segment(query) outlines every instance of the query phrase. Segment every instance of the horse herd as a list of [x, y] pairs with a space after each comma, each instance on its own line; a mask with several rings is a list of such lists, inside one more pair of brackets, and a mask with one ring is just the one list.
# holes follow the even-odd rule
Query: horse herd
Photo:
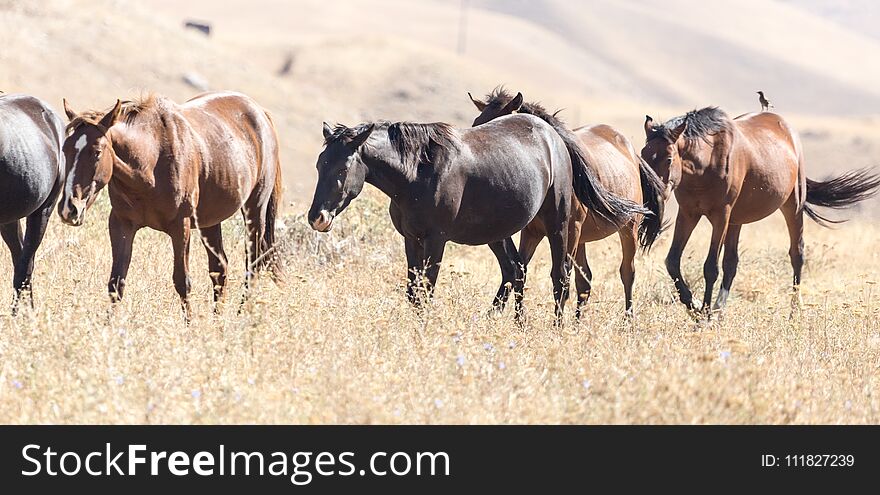
[[[523, 321], [522, 301], [527, 268], [539, 242], [546, 236], [550, 245], [556, 321], [560, 322], [568, 295], [571, 271], [575, 271], [578, 317], [590, 297], [591, 272], [583, 244], [618, 233], [622, 252], [620, 271], [626, 313], [632, 314], [635, 255], [650, 248], [663, 230], [664, 205], [673, 191], [680, 206], [666, 266], [683, 304], [708, 317], [726, 303], [738, 263], [737, 249], [741, 227], [781, 210], [788, 226], [794, 289], [799, 287], [803, 262], [803, 214], [822, 224], [832, 222], [813, 207], [842, 208], [866, 199], [880, 187], [880, 177], [867, 170], [853, 171], [823, 182], [807, 179], [800, 139], [780, 115], [768, 112], [746, 114], [732, 119], [716, 107], [695, 110], [660, 124], [645, 118], [646, 145], [638, 152], [623, 134], [604, 124], [570, 130], [539, 104], [524, 102], [523, 96], [497, 89], [482, 100], [470, 97], [479, 112], [471, 128], [459, 129], [444, 123], [369, 122], [353, 127], [323, 125], [324, 147], [317, 160], [318, 179], [307, 220], [316, 231], [329, 232], [335, 219], [369, 182], [389, 197], [392, 224], [404, 238], [408, 271], [407, 298], [417, 307], [433, 294], [447, 242], [490, 246], [503, 276], [492, 306], [500, 312], [513, 294], [517, 321]], [[45, 103], [31, 96], [0, 93], [0, 232], [13, 257], [14, 312], [24, 292], [33, 301], [31, 277], [36, 253], [55, 205], [64, 224], [80, 226], [102, 188], [107, 186], [111, 207], [108, 224], [113, 258], [108, 290], [112, 302], [122, 299], [136, 231], [146, 226], [170, 235], [173, 248], [173, 280], [188, 322], [191, 314], [188, 253], [192, 231], [197, 230], [207, 253], [215, 304], [223, 298], [227, 268], [220, 223], [241, 210], [248, 233], [245, 285], [258, 272], [279, 273], [274, 226], [282, 193], [278, 135], [270, 115], [248, 96], [232, 92], [210, 92], [180, 104], [155, 94], [138, 101], [118, 101], [109, 111], [76, 112], [64, 101], [67, 124]], [[704, 265], [705, 291], [702, 304], [696, 303], [679, 267], [683, 249], [702, 215], [713, 225], [710, 249]], [[713, 307], [712, 298], [723, 247], [723, 279]], [[511, 239], [521, 231], [518, 249]]]

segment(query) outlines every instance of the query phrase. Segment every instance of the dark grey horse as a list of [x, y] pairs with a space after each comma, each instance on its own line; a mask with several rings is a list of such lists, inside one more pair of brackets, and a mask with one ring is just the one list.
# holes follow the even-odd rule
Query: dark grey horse
[[538, 216], [546, 226], [551, 249], [553, 282], [557, 319], [561, 316], [568, 293], [569, 270], [567, 233], [573, 193], [586, 205], [614, 223], [625, 224], [633, 214], [643, 211], [637, 204], [615, 197], [601, 188], [590, 170], [550, 125], [535, 116], [520, 114], [501, 118], [476, 128], [458, 130], [446, 124], [368, 123], [353, 127], [324, 125], [325, 148], [317, 159], [318, 181], [308, 219], [313, 229], [324, 232], [330, 230], [334, 218], [360, 193], [365, 182], [372, 184], [391, 198], [390, 213], [394, 226], [404, 237], [409, 276], [407, 295], [412, 303], [419, 304], [418, 289], [423, 285], [429, 298], [435, 286], [446, 243], [450, 241], [470, 245], [488, 244], [500, 263], [503, 281], [493, 302], [498, 309], [512, 289], [515, 298], [517, 319], [521, 317], [525, 269], [511, 237]]
[[[13, 312], [17, 311], [17, 304], [22, 291], [31, 292], [31, 279], [36, 251], [44, 236], [48, 221], [61, 188], [63, 160], [60, 149], [64, 136], [64, 126], [58, 115], [43, 102], [34, 97], [18, 94], [0, 95], [0, 233], [11, 253], [14, 267], [13, 284], [15, 290]], [[26, 231], [22, 233], [21, 218], [26, 218]], [[33, 307], [33, 298], [31, 294], [30, 301]]]

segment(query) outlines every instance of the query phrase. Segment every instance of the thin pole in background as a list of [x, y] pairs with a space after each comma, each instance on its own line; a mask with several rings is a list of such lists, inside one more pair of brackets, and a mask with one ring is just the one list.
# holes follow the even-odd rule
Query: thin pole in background
[[467, 12], [469, 4], [469, 0], [462, 0], [460, 8], [460, 16], [457, 51], [458, 55], [462, 55], [466, 52], [467, 34]]

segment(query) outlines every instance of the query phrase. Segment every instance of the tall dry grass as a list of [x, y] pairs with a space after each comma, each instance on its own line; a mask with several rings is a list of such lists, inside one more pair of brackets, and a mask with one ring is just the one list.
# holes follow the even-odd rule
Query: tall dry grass
[[[105, 292], [111, 260], [106, 226], [107, 204], [100, 201], [81, 228], [64, 227], [55, 217], [38, 257], [35, 279], [37, 307], [12, 318], [5, 310], [0, 317], [0, 423], [876, 423], [880, 420], [877, 376], [880, 363], [878, 228], [866, 222], [852, 221], [833, 232], [808, 224], [803, 310], [791, 319], [787, 236], [780, 215], [744, 229], [740, 268], [729, 308], [721, 320], [699, 325], [673, 299], [673, 288], [661, 265], [670, 235], [649, 255], [637, 258], [636, 319], [623, 319], [616, 238], [588, 246], [596, 289], [585, 320], [572, 322], [570, 304], [565, 327], [553, 328], [548, 254], [543, 247], [530, 270], [526, 301], [529, 319], [525, 329], [514, 325], [509, 311], [499, 319], [485, 316], [500, 277], [495, 261], [486, 247], [449, 247], [434, 302], [422, 315], [407, 306], [403, 292], [405, 266], [401, 239], [391, 228], [383, 199], [369, 190], [343, 214], [331, 234], [314, 234], [291, 206], [280, 230], [288, 280], [280, 287], [267, 280], [258, 285], [241, 315], [237, 312], [244, 269], [242, 220], [227, 222], [225, 235], [232, 268], [229, 299], [217, 317], [212, 314], [205, 253], [198, 243], [192, 244], [192, 268], [195, 320], [185, 327], [171, 280], [171, 246], [165, 235], [147, 230], [138, 233], [125, 301], [111, 311]], [[698, 284], [709, 230], [701, 224], [683, 261], [688, 279]], [[4, 287], [12, 274], [7, 255], [0, 260]]]

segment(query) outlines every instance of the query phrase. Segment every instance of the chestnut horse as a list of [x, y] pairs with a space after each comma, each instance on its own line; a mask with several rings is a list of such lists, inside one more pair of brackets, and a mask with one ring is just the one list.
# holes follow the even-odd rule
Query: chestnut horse
[[[702, 310], [706, 316], [711, 316], [712, 290], [719, 274], [718, 259], [723, 246], [723, 279], [713, 310], [720, 311], [726, 304], [738, 264], [738, 244], [742, 225], [760, 220], [780, 209], [786, 222], [790, 239], [789, 255], [793, 270], [794, 306], [800, 303], [799, 288], [804, 260], [803, 213], [824, 226], [831, 221], [815, 211], [811, 205], [835, 208], [851, 206], [871, 196], [880, 185], [880, 179], [866, 170], [850, 172], [824, 182], [814, 181], [806, 177], [803, 152], [799, 136], [780, 115], [768, 112], [747, 114], [731, 119], [719, 108], [709, 107], [692, 111], [661, 124], [655, 124], [649, 115], [645, 120], [646, 143], [641, 153], [666, 184], [664, 198], [674, 191], [679, 207], [672, 244], [666, 259], [666, 267], [675, 284], [680, 300], [692, 311]], [[693, 230], [702, 216], [707, 216], [712, 226], [710, 249], [704, 265], [705, 291], [701, 308], [694, 303], [691, 291], [679, 270], [682, 253]]]
[[[575, 263], [575, 277], [578, 296], [576, 316], [580, 317], [582, 308], [590, 298], [592, 273], [587, 260], [585, 243], [603, 239], [616, 232], [621, 240], [622, 256], [619, 272], [624, 290], [626, 315], [632, 315], [632, 289], [635, 278], [634, 260], [639, 245], [647, 251], [661, 232], [664, 203], [662, 197], [663, 184], [650, 167], [643, 161], [625, 136], [607, 124], [576, 128], [573, 132], [593, 173], [604, 188], [617, 196], [645, 206], [650, 214], [637, 214], [624, 224], [619, 226], [594, 213], [574, 197], [572, 204], [572, 220], [569, 225], [569, 244]], [[467, 95], [480, 112], [472, 124], [477, 126], [502, 116], [517, 113], [531, 114], [541, 118], [560, 132], [567, 133], [566, 125], [554, 114], [549, 114], [539, 103], [524, 103], [522, 94], [510, 95], [501, 86], [487, 95], [484, 102]], [[528, 264], [537, 246], [546, 235], [546, 229], [539, 218], [527, 225], [521, 234], [519, 251], [524, 263]]]
[[596, 186], [595, 178], [578, 155], [572, 155], [566, 143], [550, 125], [533, 115], [515, 115], [502, 118], [484, 126], [460, 130], [446, 124], [368, 123], [353, 127], [324, 125], [325, 148], [317, 159], [318, 179], [308, 219], [314, 230], [325, 232], [332, 227], [333, 220], [361, 191], [365, 182], [371, 183], [392, 199], [389, 210], [394, 227], [404, 236], [408, 270], [407, 296], [412, 303], [418, 304], [422, 273], [429, 298], [435, 286], [446, 243], [450, 241], [470, 245], [488, 244], [498, 260], [502, 274], [502, 283], [494, 299], [496, 309], [514, 291], [517, 322], [522, 319], [522, 292], [525, 279], [524, 267], [510, 237], [538, 217], [546, 226], [551, 248], [552, 266], [551, 272], [557, 321], [560, 321], [567, 296], [570, 271], [567, 234], [573, 195], [613, 221], [624, 223], [640, 209], [637, 205], [614, 197]]
[[67, 166], [67, 178], [58, 210], [63, 222], [75, 226], [82, 225], [87, 209], [92, 205], [101, 189], [107, 184], [112, 208], [109, 217], [113, 262], [108, 288], [111, 300], [115, 302], [123, 297], [134, 237], [138, 230], [146, 226], [171, 236], [174, 262], [173, 279], [188, 321], [191, 314], [189, 302], [190, 283], [188, 261], [191, 229], [198, 228], [207, 252], [215, 305], [221, 300], [226, 283], [227, 259], [222, 243], [221, 222], [241, 209], [248, 231], [246, 281], [248, 285], [254, 272], [266, 267], [273, 267], [274, 226], [282, 191], [278, 141], [275, 127], [267, 112], [249, 97], [234, 92], [213, 92], [200, 95], [179, 106], [165, 97], [152, 95], [139, 102], [117, 102], [109, 112], [87, 112], [77, 115], [64, 100], [64, 108], [69, 120], [69, 135], [63, 145]]
[[[0, 93], [0, 233], [12, 256], [14, 296], [12, 310], [16, 313], [22, 292], [27, 292], [33, 308], [31, 280], [36, 252], [45, 234], [50, 216], [61, 187], [63, 172], [63, 160], [61, 152], [61, 143], [64, 137], [64, 126], [58, 115], [45, 103], [34, 97], [17, 94], [4, 94]], [[21, 218], [26, 219], [26, 232], [22, 233]]]

